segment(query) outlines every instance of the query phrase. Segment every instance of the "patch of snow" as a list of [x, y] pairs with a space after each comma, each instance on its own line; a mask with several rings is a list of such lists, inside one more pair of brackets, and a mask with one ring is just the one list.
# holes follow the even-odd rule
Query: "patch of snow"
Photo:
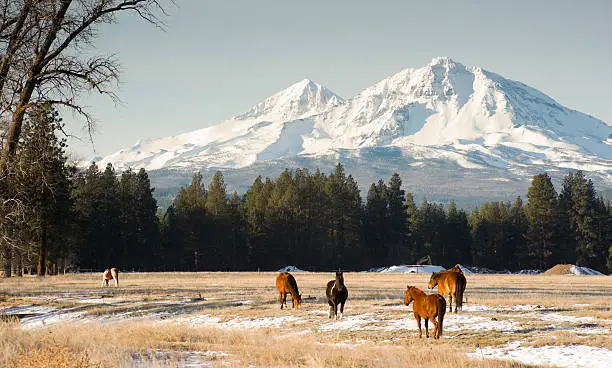
[[496, 319], [489, 317], [476, 316], [463, 313], [446, 313], [444, 320], [444, 330], [447, 331], [470, 330], [507, 332], [513, 332], [520, 329], [520, 324], [514, 320], [506, 319]]
[[342, 320], [331, 320], [330, 322], [322, 324], [319, 329], [323, 331], [342, 330], [355, 330], [366, 329], [365, 326], [369, 324], [374, 324], [378, 322], [378, 321], [373, 315], [369, 314], [364, 314], [360, 315], [344, 316]]
[[383, 268], [379, 271], [374, 272], [389, 273], [427, 273], [438, 272], [446, 269], [440, 266], [424, 265], [398, 265], [394, 266]]
[[278, 270], [280, 272], [308, 272], [297, 267], [292, 265], [288, 265]]
[[513, 273], [517, 274], [532, 275], [534, 275], [539, 274], [543, 272], [541, 270], [537, 270], [525, 269], [526, 270], [521, 270]]
[[570, 265], [570, 272], [575, 275], [587, 275], [600, 276], [604, 276], [604, 274], [600, 272], [587, 267], [583, 267], [574, 265]]
[[272, 317], [255, 318], [249, 319], [241, 318], [237, 318], [226, 320], [222, 320], [219, 316], [203, 315], [197, 315], [195, 316], [185, 316], [179, 317], [171, 321], [177, 323], [185, 323], [194, 326], [211, 326], [223, 328], [235, 328], [239, 329], [262, 328], [275, 328], [283, 326], [290, 323], [305, 323], [305, 320], [294, 316]]
[[43, 314], [37, 316], [24, 318], [20, 320], [20, 328], [27, 330], [43, 328], [47, 327], [51, 325], [59, 323], [72, 322], [80, 320], [85, 316], [85, 312], [53, 312], [49, 313]]
[[544, 365], [552, 365], [562, 367], [572, 367], [605, 368], [609, 367], [612, 360], [612, 350], [581, 345], [561, 346], [553, 346], [531, 347], [521, 346], [521, 342], [509, 342], [505, 347], [489, 347], [479, 348], [473, 353], [468, 353], [469, 358], [506, 359], [519, 361], [525, 364]]

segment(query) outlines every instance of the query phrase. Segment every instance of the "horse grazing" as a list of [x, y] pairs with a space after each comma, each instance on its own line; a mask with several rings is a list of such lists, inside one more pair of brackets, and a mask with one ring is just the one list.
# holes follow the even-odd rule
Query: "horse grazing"
[[[434, 330], [433, 335], [434, 339], [438, 339], [442, 335], [443, 329], [443, 323], [446, 306], [446, 302], [443, 296], [439, 294], [428, 295], [418, 288], [411, 286], [407, 286], [407, 290], [405, 292], [404, 305], [408, 306], [414, 300], [413, 308], [415, 319], [416, 319], [419, 331], [419, 338], [422, 338], [421, 318], [425, 318], [426, 337], [429, 338], [428, 327], [428, 321], [431, 320], [434, 325]], [[436, 321], [435, 317], [439, 319]]]
[[[348, 291], [344, 283], [343, 273], [339, 271], [336, 274], [335, 280], [332, 280], [327, 283], [326, 292], [327, 299], [330, 306], [329, 318], [332, 318], [332, 314], [335, 319], [342, 319], [344, 307], [344, 305], [348, 297]], [[340, 314], [338, 318], [338, 305], [340, 305]]]
[[280, 294], [281, 309], [283, 309], [283, 305], [286, 306], [286, 300], [287, 294], [291, 294], [292, 300], [292, 307], [298, 310], [301, 302], [301, 296], [299, 293], [297, 284], [295, 278], [290, 273], [286, 272], [282, 272], [277, 275], [276, 280], [276, 286]]
[[453, 296], [455, 301], [455, 314], [458, 310], [462, 310], [463, 294], [465, 290], [467, 281], [463, 273], [450, 270], [443, 271], [432, 273], [428, 286], [429, 290], [437, 286], [439, 294], [449, 294], [449, 311], [452, 312]]
[[115, 282], [115, 286], [118, 287], [118, 270], [115, 268], [109, 268], [111, 269], [106, 269], [103, 273], [102, 287], [106, 287], [110, 286], [110, 280], [114, 280]]

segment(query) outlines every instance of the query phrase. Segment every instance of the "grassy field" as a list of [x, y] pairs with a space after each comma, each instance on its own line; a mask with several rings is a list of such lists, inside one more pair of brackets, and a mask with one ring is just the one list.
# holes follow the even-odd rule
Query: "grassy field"
[[300, 310], [281, 310], [274, 281], [277, 273], [120, 273], [120, 288], [101, 288], [101, 274], [82, 274], [39, 278], [5, 279], [0, 280], [0, 367], [198, 367], [202, 366], [259, 367], [405, 367], [409, 366], [432, 367], [517, 367], [526, 365], [516, 360], [480, 359], [488, 354], [512, 347], [538, 352], [540, 348], [570, 348], [577, 346], [595, 350], [605, 358], [612, 348], [612, 277], [543, 276], [519, 275], [469, 275], [463, 313], [446, 315], [442, 340], [419, 339], [411, 307], [402, 306], [402, 297], [407, 284], [426, 289], [428, 275], [364, 273], [344, 273], [349, 296], [342, 321], [328, 320], [324, 284], [333, 278], [333, 273], [294, 273], [304, 301]]

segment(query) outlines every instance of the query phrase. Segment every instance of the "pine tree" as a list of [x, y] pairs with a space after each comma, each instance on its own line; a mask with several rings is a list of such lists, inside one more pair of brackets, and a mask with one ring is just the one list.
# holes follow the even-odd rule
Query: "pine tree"
[[175, 254], [174, 263], [179, 269], [188, 270], [201, 270], [205, 264], [208, 268], [214, 269], [217, 260], [210, 258], [203, 257], [203, 246], [208, 228], [208, 221], [206, 211], [206, 206], [207, 192], [200, 172], [194, 174], [189, 185], [180, 189], [171, 207], [170, 216], [166, 221], [173, 226], [165, 230], [171, 237], [173, 243], [165, 246], [167, 252]]
[[391, 259], [388, 261], [396, 261], [400, 258], [404, 258], [408, 256], [408, 224], [407, 220], [405, 191], [401, 188], [402, 182], [399, 174], [395, 173], [390, 178], [387, 191], [387, 219], [386, 223], [388, 238], [388, 246], [391, 251]]
[[602, 270], [606, 267], [606, 261], [603, 255], [605, 248], [600, 237], [599, 231], [601, 219], [599, 205], [594, 187], [592, 181], [586, 179], [582, 171], [578, 171], [574, 174], [569, 172], [564, 181], [563, 192], [563, 201], [570, 227], [574, 239], [576, 262], [579, 265], [588, 266]]
[[[18, 157], [17, 166], [12, 168], [12, 180], [17, 198], [25, 207], [25, 217], [17, 224], [21, 231], [22, 235], [26, 233], [38, 243], [38, 254], [37, 275], [41, 276], [45, 274], [50, 263], [56, 264], [58, 260], [58, 255], [62, 255], [65, 261], [71, 250], [66, 248], [68, 235], [67, 228], [72, 215], [70, 211], [70, 177], [74, 174], [74, 169], [68, 166], [65, 152], [66, 140], [57, 138], [56, 133], [62, 129], [61, 120], [58, 113], [47, 104], [36, 108], [28, 118], [24, 127], [23, 139], [18, 148]], [[51, 262], [47, 262], [48, 256]]]
[[510, 212], [510, 241], [512, 245], [513, 253], [512, 260], [509, 266], [510, 269], [515, 270], [520, 270], [526, 267], [528, 263], [528, 252], [527, 241], [525, 237], [528, 231], [529, 226], [529, 222], [526, 216], [521, 197], [520, 196], [516, 198]]
[[527, 233], [529, 253], [533, 260], [533, 266], [542, 269], [548, 268], [552, 265], [554, 252], [558, 250], [559, 246], [560, 224], [560, 219], [557, 201], [557, 195], [550, 178], [547, 174], [538, 174], [533, 177], [531, 185], [528, 190], [528, 202], [525, 208], [525, 212], [529, 222], [529, 228]]
[[365, 241], [372, 260], [372, 266], [382, 266], [386, 264], [386, 260], [389, 252], [388, 239], [388, 234], [386, 230], [387, 224], [387, 188], [382, 179], [376, 186], [373, 182], [367, 194], [365, 210], [365, 219], [364, 223], [365, 229]]
[[449, 256], [445, 261], [449, 266], [457, 263], [468, 264], [472, 263], [471, 254], [471, 244], [472, 240], [466, 211], [457, 209], [455, 202], [451, 201], [447, 210], [444, 234], [444, 242], [448, 250]]

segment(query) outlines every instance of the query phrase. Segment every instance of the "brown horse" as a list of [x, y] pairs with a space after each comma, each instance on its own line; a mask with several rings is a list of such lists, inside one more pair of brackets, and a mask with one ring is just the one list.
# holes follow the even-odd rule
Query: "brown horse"
[[[421, 318], [425, 318], [426, 337], [429, 338], [428, 327], [428, 321], [431, 320], [434, 325], [434, 330], [433, 335], [434, 339], [438, 339], [442, 335], [443, 329], [443, 323], [446, 306], [446, 302], [443, 296], [439, 294], [428, 295], [418, 288], [411, 286], [407, 286], [407, 290], [405, 292], [404, 305], [408, 306], [414, 299], [413, 309], [415, 318], [416, 319], [419, 331], [419, 338], [422, 338]], [[439, 319], [436, 321], [435, 317]]]
[[429, 290], [437, 286], [438, 288], [438, 293], [445, 295], [445, 294], [449, 294], [449, 311], [452, 312], [453, 297], [455, 301], [455, 314], [458, 310], [462, 310], [463, 294], [465, 290], [467, 282], [465, 277], [462, 272], [458, 272], [451, 269], [432, 273], [428, 286]]
[[455, 266], [446, 270], [440, 272], [452, 271], [457, 272], [458, 272], [462, 274], [463, 274], [462, 268], [461, 270], [459, 263], [458, 265], [457, 263]]
[[301, 296], [299, 293], [297, 284], [295, 278], [290, 273], [286, 272], [282, 272], [277, 275], [276, 280], [276, 286], [280, 294], [281, 309], [283, 309], [283, 305], [286, 306], [286, 300], [287, 294], [291, 294], [292, 302], [292, 307], [298, 310], [301, 302]]
[[107, 269], [103, 272], [103, 276], [102, 287], [108, 287], [111, 279], [115, 281], [115, 286], [118, 287], [118, 270], [115, 268], [109, 268], [111, 269]]
[[[342, 319], [344, 307], [346, 301], [348, 297], [348, 291], [344, 283], [343, 273], [339, 271], [336, 274], [335, 280], [332, 280], [327, 283], [326, 292], [326, 296], [330, 307], [329, 318], [332, 318], [332, 314], [335, 319]], [[338, 305], [340, 305], [340, 313], [338, 317]]]

